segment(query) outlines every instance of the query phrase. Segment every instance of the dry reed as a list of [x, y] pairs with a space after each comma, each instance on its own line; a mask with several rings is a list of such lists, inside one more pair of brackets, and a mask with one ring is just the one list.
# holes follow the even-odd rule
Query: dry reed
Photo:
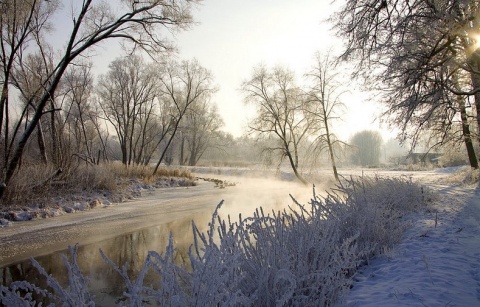
[[124, 188], [133, 181], [139, 181], [148, 185], [153, 184], [162, 178], [169, 177], [181, 178], [193, 183], [194, 177], [189, 170], [183, 169], [179, 169], [167, 167], [161, 168], [153, 175], [153, 168], [149, 166], [126, 166], [120, 163], [108, 163], [110, 164], [90, 165], [85, 165], [81, 164], [67, 169], [61, 169], [50, 164], [26, 165], [18, 170], [6, 191], [5, 195], [0, 202], [0, 208], [30, 206], [43, 206], [57, 196], [101, 192], [115, 193], [119, 190]]

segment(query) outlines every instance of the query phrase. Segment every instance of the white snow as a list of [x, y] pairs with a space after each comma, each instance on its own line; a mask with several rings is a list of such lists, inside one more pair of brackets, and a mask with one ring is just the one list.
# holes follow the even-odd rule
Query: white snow
[[[450, 179], [456, 175], [450, 170], [443, 169], [423, 177], [419, 181], [428, 182], [429, 187], [438, 191], [440, 197], [429, 212], [417, 213], [411, 217], [413, 222], [411, 227], [407, 230], [401, 243], [381, 257], [374, 259], [356, 277], [352, 288], [337, 306], [480, 306], [480, 190], [475, 186], [455, 185], [438, 185], [438, 174], [450, 174]], [[465, 169], [460, 169], [457, 176], [461, 176]]]
[[8, 220], [3, 218], [0, 218], [0, 228], [6, 226], [10, 225], [12, 223]]
[[32, 220], [39, 218], [47, 218], [54, 217], [70, 213], [85, 211], [96, 208], [106, 208], [113, 204], [117, 204], [128, 200], [142, 197], [143, 193], [151, 191], [157, 188], [166, 188], [182, 186], [188, 186], [192, 184], [188, 179], [172, 177], [163, 177], [151, 184], [140, 183], [138, 179], [132, 179], [128, 187], [112, 195], [106, 196], [111, 193], [105, 193], [101, 191], [97, 191], [90, 194], [81, 192], [76, 194], [65, 197], [57, 197], [48, 201], [49, 203], [41, 207], [37, 205], [29, 207], [18, 208], [14, 207], [0, 212], [0, 228], [10, 226], [15, 222], [22, 222]]

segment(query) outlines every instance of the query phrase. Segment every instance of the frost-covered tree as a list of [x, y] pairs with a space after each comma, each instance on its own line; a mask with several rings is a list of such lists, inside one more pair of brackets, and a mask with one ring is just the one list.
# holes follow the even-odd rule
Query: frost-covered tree
[[[53, 65], [49, 61], [47, 53], [43, 48], [44, 44], [42, 40], [43, 33], [47, 33], [51, 26], [49, 19], [59, 7], [59, 1], [38, 1], [34, 0], [26, 1], [11, 0], [13, 1], [1, 1], [0, 6], [0, 66], [1, 70], [0, 81], [1, 86], [0, 99], [0, 139], [2, 143], [0, 150], [1, 157], [0, 164], [0, 181], [7, 181], [9, 176], [7, 170], [11, 160], [16, 159], [14, 152], [18, 136], [25, 121], [27, 121], [28, 113], [37, 113], [31, 111], [39, 104], [44, 84], [47, 80]], [[12, 86], [19, 90], [24, 104], [19, 119], [12, 118], [11, 114], [16, 105], [9, 102], [13, 96], [10, 90]], [[45, 142], [41, 125], [36, 126], [31, 129], [30, 135], [36, 129], [41, 159], [46, 163]], [[4, 189], [0, 187], [0, 198]]]
[[145, 63], [140, 56], [130, 55], [130, 56], [119, 58], [113, 61], [109, 66], [109, 70], [105, 76], [101, 76], [98, 86], [98, 96], [100, 100], [100, 105], [107, 120], [111, 123], [115, 130], [119, 141], [122, 154], [122, 163], [126, 165], [138, 162], [138, 156], [143, 156], [143, 144], [138, 145], [138, 142], [146, 139], [146, 129], [150, 124], [149, 120], [153, 120], [153, 110], [156, 110], [157, 98], [158, 77], [153, 69], [149, 68], [149, 64]]
[[170, 106], [171, 116], [171, 129], [169, 135], [165, 140], [165, 145], [156, 164], [154, 171], [155, 174], [160, 165], [164, 160], [168, 150], [174, 139], [182, 121], [189, 110], [193, 109], [196, 104], [209, 99], [216, 90], [213, 84], [213, 77], [210, 71], [205, 68], [195, 59], [191, 60], [186, 60], [179, 62], [175, 61], [171, 61], [159, 68], [159, 95], [160, 99], [167, 101]]
[[374, 131], [365, 130], [355, 133], [350, 141], [350, 144], [353, 148], [352, 158], [352, 162], [358, 165], [365, 166], [374, 166], [379, 164], [380, 158], [382, 141], [382, 137], [379, 133]]
[[282, 67], [277, 67], [270, 69], [264, 66], [260, 66], [255, 68], [250, 79], [243, 82], [242, 89], [245, 94], [245, 102], [253, 104], [257, 110], [257, 114], [255, 118], [249, 126], [251, 131], [268, 137], [272, 137], [276, 141], [274, 145], [267, 148], [268, 152], [274, 153], [278, 153], [282, 161], [286, 158], [296, 177], [303, 183], [308, 183], [301, 175], [299, 171], [300, 159], [299, 149], [302, 141], [307, 135], [310, 128], [305, 111], [305, 98], [300, 88], [296, 85], [293, 71], [287, 69]]
[[219, 136], [218, 134], [219, 130], [223, 124], [222, 120], [215, 105], [211, 104], [209, 100], [200, 100], [191, 107], [185, 115], [181, 129], [182, 134], [180, 148], [180, 163], [195, 166], [208, 148], [217, 145], [215, 141]]
[[[85, 0], [72, 6], [72, 10], [64, 10], [71, 13], [71, 27], [64, 30], [70, 33], [67, 37], [63, 50], [59, 52], [52, 65], [53, 69], [39, 90], [39, 98], [34, 112], [25, 125], [25, 129], [19, 137], [9, 158], [2, 161], [0, 185], [0, 198], [2, 197], [18, 167], [28, 140], [37, 127], [46, 107], [54, 95], [65, 72], [69, 65], [101, 42], [112, 38], [121, 39], [134, 48], [139, 48], [154, 56], [172, 49], [171, 43], [161, 36], [161, 29], [169, 29], [173, 31], [185, 29], [192, 24], [191, 7], [195, 0], [157, 0], [141, 1], [131, 0], [112, 3], [103, 1]], [[2, 66], [3, 74], [1, 78], [3, 87], [0, 102], [0, 132], [5, 131], [8, 126], [5, 122], [8, 105], [8, 93], [9, 81], [8, 77], [20, 51], [28, 52], [27, 43], [33, 32], [39, 38], [45, 33], [42, 27], [49, 18], [56, 7], [49, 9], [52, 4], [58, 5], [59, 1], [33, 0], [29, 1], [1, 1], [0, 17], [2, 54], [0, 60]]]
[[83, 63], [83, 64], [70, 67], [67, 71], [64, 79], [65, 83], [64, 110], [64, 122], [62, 126], [64, 132], [73, 139], [73, 143], [72, 153], [67, 153], [75, 155], [82, 160], [93, 164], [97, 163], [96, 158], [96, 150], [102, 150], [99, 148], [95, 148], [95, 144], [99, 136], [95, 128], [93, 105], [92, 101], [93, 91], [93, 75], [91, 71], [92, 63]]
[[332, 122], [339, 118], [339, 112], [343, 105], [340, 99], [342, 92], [338, 74], [336, 70], [336, 63], [329, 54], [323, 55], [317, 52], [315, 55], [315, 63], [311, 71], [306, 74], [311, 83], [311, 86], [307, 93], [307, 99], [308, 103], [307, 110], [309, 120], [313, 130], [312, 134], [314, 135], [313, 146], [318, 153], [327, 148], [335, 179], [339, 181], [338, 171], [337, 173], [335, 146], [338, 141], [332, 130]]
[[[376, 0], [347, 0], [339, 12], [332, 17], [338, 32], [346, 41], [345, 59], [354, 59], [358, 64], [356, 74], [363, 76], [369, 89], [377, 91], [379, 100], [384, 102], [388, 109], [385, 114], [389, 119], [390, 123], [400, 127], [402, 140], [410, 140], [415, 144], [418, 138], [427, 130], [435, 130], [440, 138], [439, 144], [452, 133], [461, 133], [470, 158], [474, 155], [471, 144], [470, 118], [467, 113], [472, 113], [478, 129], [480, 129], [480, 55], [478, 48], [480, 24], [479, 3], [473, 0], [433, 1], [422, 0], [404, 1]], [[479, 167], [473, 162], [476, 158], [470, 159], [472, 167]], [[475, 108], [469, 108], [470, 103], [464, 101], [473, 101]], [[480, 134], [477, 129], [476, 139], [479, 140]], [[458, 83], [460, 77], [463, 81]]]

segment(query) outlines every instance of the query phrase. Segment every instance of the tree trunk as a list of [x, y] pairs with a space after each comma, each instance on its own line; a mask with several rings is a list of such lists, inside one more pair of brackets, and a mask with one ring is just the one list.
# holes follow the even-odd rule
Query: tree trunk
[[188, 165], [191, 166], [195, 166], [197, 158], [197, 154], [198, 154], [196, 138], [196, 132], [193, 137], [193, 140], [191, 145], [190, 154]]
[[293, 157], [290, 151], [287, 143], [284, 138], [284, 140], [285, 152], [288, 158], [293, 171], [296, 177], [305, 185], [309, 184], [308, 183], [299, 173]]
[[[480, 90], [480, 73], [478, 73], [480, 68], [480, 55], [478, 55], [476, 51], [472, 56], [471, 59], [471, 64], [475, 71], [470, 73], [473, 88], [477, 90]], [[477, 133], [477, 140], [480, 145], [480, 92], [477, 91], [474, 95], [474, 102], [476, 111]]]
[[470, 127], [469, 126], [467, 113], [463, 99], [459, 96], [460, 111], [461, 115], [462, 127], [462, 131], [469, 161], [472, 168], [477, 169], [479, 168], [478, 160], [477, 160], [474, 148], [471, 137]]
[[41, 122], [40, 121], [37, 127], [37, 139], [41, 157], [42, 163], [47, 164], [48, 162], [46, 151], [45, 141], [44, 139], [44, 135]]
[[133, 107], [131, 118], [131, 123], [127, 126], [131, 127], [129, 132], [130, 134], [128, 138], [128, 165], [131, 165], [132, 162], [134, 162], [133, 158], [134, 150], [133, 152], [134, 142], [134, 136], [136, 128], [136, 123], [137, 109], [136, 102], [134, 102]]
[[182, 114], [177, 120], [177, 121], [170, 137], [167, 143], [165, 148], [162, 153], [155, 167], [152, 175], [155, 175], [158, 170], [159, 167], [165, 157], [166, 153], [169, 148], [178, 129], [178, 127], [183, 116]]
[[80, 106], [78, 104], [78, 108], [80, 121], [82, 133], [87, 154], [87, 159], [91, 162], [95, 162], [94, 159], [95, 159], [92, 152], [91, 146], [90, 146], [88, 141], [86, 129], [85, 124], [85, 120], [84, 120]]
[[197, 157], [196, 150], [192, 150], [191, 153], [190, 158], [189, 156], [189, 161], [188, 165], [190, 166], [194, 166], [196, 165]]
[[180, 156], [179, 163], [182, 167], [185, 163], [184, 156], [185, 138], [182, 133], [181, 143], [180, 150]]
[[123, 140], [125, 141], [120, 144], [122, 155], [122, 164], [127, 165], [128, 161], [127, 154], [127, 147], [125, 142], [127, 141], [125, 140]]
[[299, 173], [296, 166], [295, 165], [294, 161], [290, 153], [288, 152], [287, 151], [287, 155], [293, 171], [296, 177], [305, 185], [309, 184], [308, 183]]
[[298, 148], [297, 144], [294, 141], [294, 154], [295, 160], [294, 159], [295, 167], [297, 170], [299, 166], [299, 161]]
[[52, 161], [54, 164], [58, 164], [58, 163], [61, 159], [58, 153], [58, 145], [57, 134], [57, 130], [55, 122], [55, 112], [53, 111], [55, 108], [54, 101], [52, 98], [51, 103], [51, 105], [52, 111], [50, 115], [50, 125], [51, 135], [52, 141], [51, 139], [52, 145], [52, 151], [51, 155]]
[[335, 161], [335, 157], [333, 147], [333, 145], [331, 141], [329, 129], [328, 120], [326, 113], [325, 107], [323, 105], [324, 118], [324, 122], [326, 133], [327, 146], [328, 146], [330, 157], [333, 171], [335, 179], [340, 182], [337, 170]]
[[[0, 98], [0, 137], [2, 134], [4, 115], [8, 106], [8, 80], [4, 80], [3, 79], [4, 83], [2, 87], [2, 92]], [[4, 166], [6, 166], [7, 162], [8, 139], [8, 137], [7, 133], [5, 133], [4, 146], [4, 153], [3, 151], [4, 156], [3, 158]], [[4, 77], [8, 77], [7, 73]], [[5, 125], [7, 130], [8, 129], [7, 125]]]
[[[335, 179], [338, 181], [340, 181], [336, 165], [334, 152], [332, 143], [331, 142], [330, 136], [327, 131], [327, 143], [329, 151], [332, 167]], [[327, 130], [328, 132], [328, 129]]]

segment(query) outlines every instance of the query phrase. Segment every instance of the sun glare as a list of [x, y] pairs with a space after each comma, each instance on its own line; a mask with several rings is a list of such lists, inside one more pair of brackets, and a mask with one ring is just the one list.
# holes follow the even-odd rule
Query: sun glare
[[479, 34], [476, 34], [472, 35], [472, 37], [473, 41], [474, 39], [473, 50], [475, 51], [479, 49], [480, 47], [480, 36]]

